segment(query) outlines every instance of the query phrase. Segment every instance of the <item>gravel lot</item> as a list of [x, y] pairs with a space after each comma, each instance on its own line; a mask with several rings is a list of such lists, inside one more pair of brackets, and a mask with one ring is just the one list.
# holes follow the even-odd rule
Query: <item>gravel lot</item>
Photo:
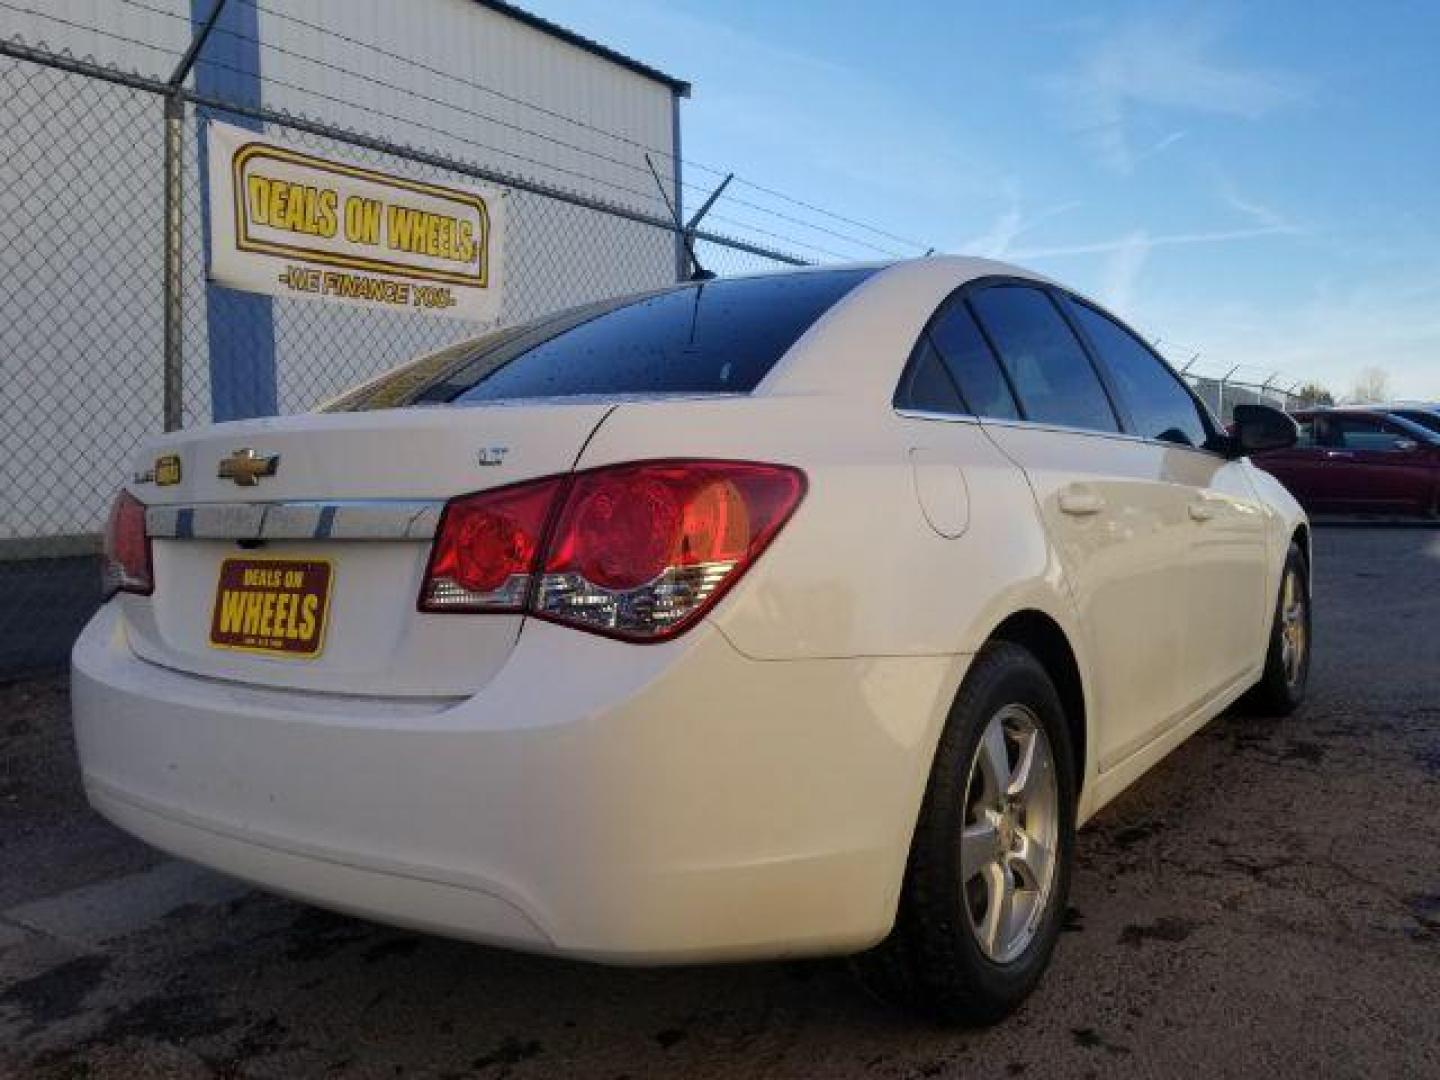
[[0, 1075], [70, 1078], [199, 1077], [742, 1077], [1137, 1076], [1440, 1076], [1440, 529], [1326, 526], [1317, 532], [1316, 656], [1310, 705], [1285, 723], [1223, 716], [1140, 782], [1082, 833], [1069, 925], [1046, 983], [1022, 1012], [994, 1030], [958, 1033], [918, 1025], [865, 997], [838, 962], [634, 971], [544, 960], [400, 932], [269, 897], [155, 853], [110, 828], [86, 809], [72, 760], [64, 679], [32, 680], [0, 688]]

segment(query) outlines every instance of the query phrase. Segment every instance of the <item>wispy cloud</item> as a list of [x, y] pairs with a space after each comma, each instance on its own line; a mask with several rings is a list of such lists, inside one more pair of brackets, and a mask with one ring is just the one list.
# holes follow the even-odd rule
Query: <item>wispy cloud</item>
[[[1235, 229], [1173, 233], [1144, 238], [1149, 249], [1172, 246], [1198, 244], [1213, 244], [1254, 239], [1268, 236], [1292, 234], [1295, 230], [1289, 226], [1277, 225]], [[1114, 253], [1135, 246], [1137, 235], [1145, 237], [1144, 233], [1128, 233], [1122, 236], [1081, 243], [1043, 247], [1011, 252], [1010, 257], [1017, 259], [1037, 259], [1070, 256]]]
[[1167, 134], [1148, 147], [1134, 154], [1131, 162], [1137, 165], [1141, 162], [1159, 156], [1186, 137], [1188, 132], [1184, 130], [1176, 130]]
[[988, 258], [1002, 259], [1010, 255], [1015, 241], [1049, 220], [1076, 208], [1080, 204], [1073, 201], [1047, 207], [1028, 214], [1023, 210], [1018, 185], [1012, 182], [1006, 185], [1006, 204], [991, 221], [983, 232], [961, 243], [955, 250]]
[[1263, 227], [1273, 227], [1292, 232], [1301, 232], [1300, 228], [1279, 212], [1269, 207], [1242, 195], [1228, 177], [1222, 174], [1218, 182], [1221, 199], [1228, 206]]
[[1153, 252], [1160, 248], [1231, 243], [1292, 234], [1296, 229], [1287, 223], [1276, 223], [1233, 229], [1152, 234], [1143, 229], [1136, 229], [1117, 236], [1092, 241], [1007, 251], [1006, 257], [1020, 261], [1043, 260], [1081, 256], [1103, 257], [1098, 270], [1098, 298], [1120, 314], [1127, 314], [1138, 310], [1141, 278]]
[[1123, 239], [1119, 245], [1109, 254], [1101, 274], [1100, 299], [1118, 313], [1124, 314], [1136, 309], [1136, 295], [1141, 273], [1154, 246], [1152, 240], [1142, 231], [1136, 231]]
[[1134, 147], [1136, 114], [1145, 110], [1186, 112], [1253, 119], [1305, 99], [1309, 90], [1302, 80], [1288, 72], [1244, 67], [1217, 56], [1221, 29], [1211, 20], [1165, 20], [1149, 17], [1108, 32], [1074, 70], [1052, 81], [1074, 126], [1092, 143], [1102, 162], [1119, 173], [1131, 173], [1138, 162], [1174, 144], [1185, 133], [1172, 130], [1145, 150]]

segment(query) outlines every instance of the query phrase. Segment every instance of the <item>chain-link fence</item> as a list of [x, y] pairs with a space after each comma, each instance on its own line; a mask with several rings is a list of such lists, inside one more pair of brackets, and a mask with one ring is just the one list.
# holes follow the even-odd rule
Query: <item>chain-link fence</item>
[[1233, 419], [1235, 406], [1242, 403], [1264, 404], [1287, 410], [1298, 407], [1302, 403], [1290, 390], [1267, 383], [1239, 381], [1229, 377], [1204, 376], [1187, 373], [1186, 377], [1196, 392], [1218, 418], [1228, 425]]
[[152, 94], [0, 57], [0, 248], [5, 251], [6, 284], [0, 291], [0, 501], [0, 674], [52, 663], [92, 608], [98, 585], [96, 532], [135, 444], [162, 426], [162, 205], [158, 183], [164, 136]]
[[[142, 439], [165, 427], [167, 389], [184, 427], [234, 415], [301, 412], [406, 359], [475, 335], [478, 325], [437, 316], [234, 292], [206, 281], [204, 157], [195, 151], [208, 118], [237, 122], [321, 156], [408, 178], [458, 186], [483, 180], [505, 199], [504, 296], [499, 321], [509, 323], [594, 299], [668, 284], [684, 271], [677, 225], [660, 210], [615, 204], [465, 160], [266, 110], [262, 102], [219, 101], [158, 81], [10, 41], [0, 43], [0, 239], [7, 285], [0, 293], [0, 596], [0, 677], [59, 663], [98, 598], [97, 553], [106, 510]], [[166, 376], [166, 97], [183, 120], [177, 284], [178, 366]], [[804, 263], [801, 257], [699, 229], [690, 237], [706, 267], [723, 275]], [[274, 365], [267, 379], [245, 382], [212, 361], [214, 348]]]

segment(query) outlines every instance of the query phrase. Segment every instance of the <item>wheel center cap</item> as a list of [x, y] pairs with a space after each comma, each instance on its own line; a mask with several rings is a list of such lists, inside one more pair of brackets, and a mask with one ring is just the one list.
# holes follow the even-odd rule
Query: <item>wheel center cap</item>
[[1010, 850], [1014, 843], [1015, 825], [1008, 811], [999, 815], [996, 823], [997, 833], [997, 846], [1002, 853]]

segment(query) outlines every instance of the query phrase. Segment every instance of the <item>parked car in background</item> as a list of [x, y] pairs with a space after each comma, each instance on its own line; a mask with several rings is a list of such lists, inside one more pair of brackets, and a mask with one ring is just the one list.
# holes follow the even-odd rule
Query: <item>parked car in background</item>
[[1440, 433], [1397, 412], [1379, 408], [1341, 408], [1299, 411], [1293, 414], [1300, 428], [1300, 440], [1290, 448], [1256, 455], [1255, 463], [1278, 478], [1309, 512], [1358, 512], [1432, 516], [1440, 505]]
[[106, 551], [113, 593], [74, 648], [74, 716], [87, 793], [102, 814], [157, 846], [290, 895], [389, 922], [526, 949], [612, 962], [659, 963], [855, 952], [870, 984], [897, 1001], [949, 1020], [996, 1020], [1035, 988], [1062, 928], [1077, 827], [1242, 694], [1257, 714], [1287, 714], [1302, 700], [1309, 664], [1309, 527], [1300, 506], [1248, 456], [1294, 442], [1294, 421], [1271, 407], [1240, 405], [1231, 436], [1145, 341], [1094, 304], [1031, 274], [980, 259], [929, 258], [886, 267], [836, 268], [678, 286], [596, 304], [489, 335], [383, 376], [315, 414], [214, 425], [152, 439], [115, 504]]

